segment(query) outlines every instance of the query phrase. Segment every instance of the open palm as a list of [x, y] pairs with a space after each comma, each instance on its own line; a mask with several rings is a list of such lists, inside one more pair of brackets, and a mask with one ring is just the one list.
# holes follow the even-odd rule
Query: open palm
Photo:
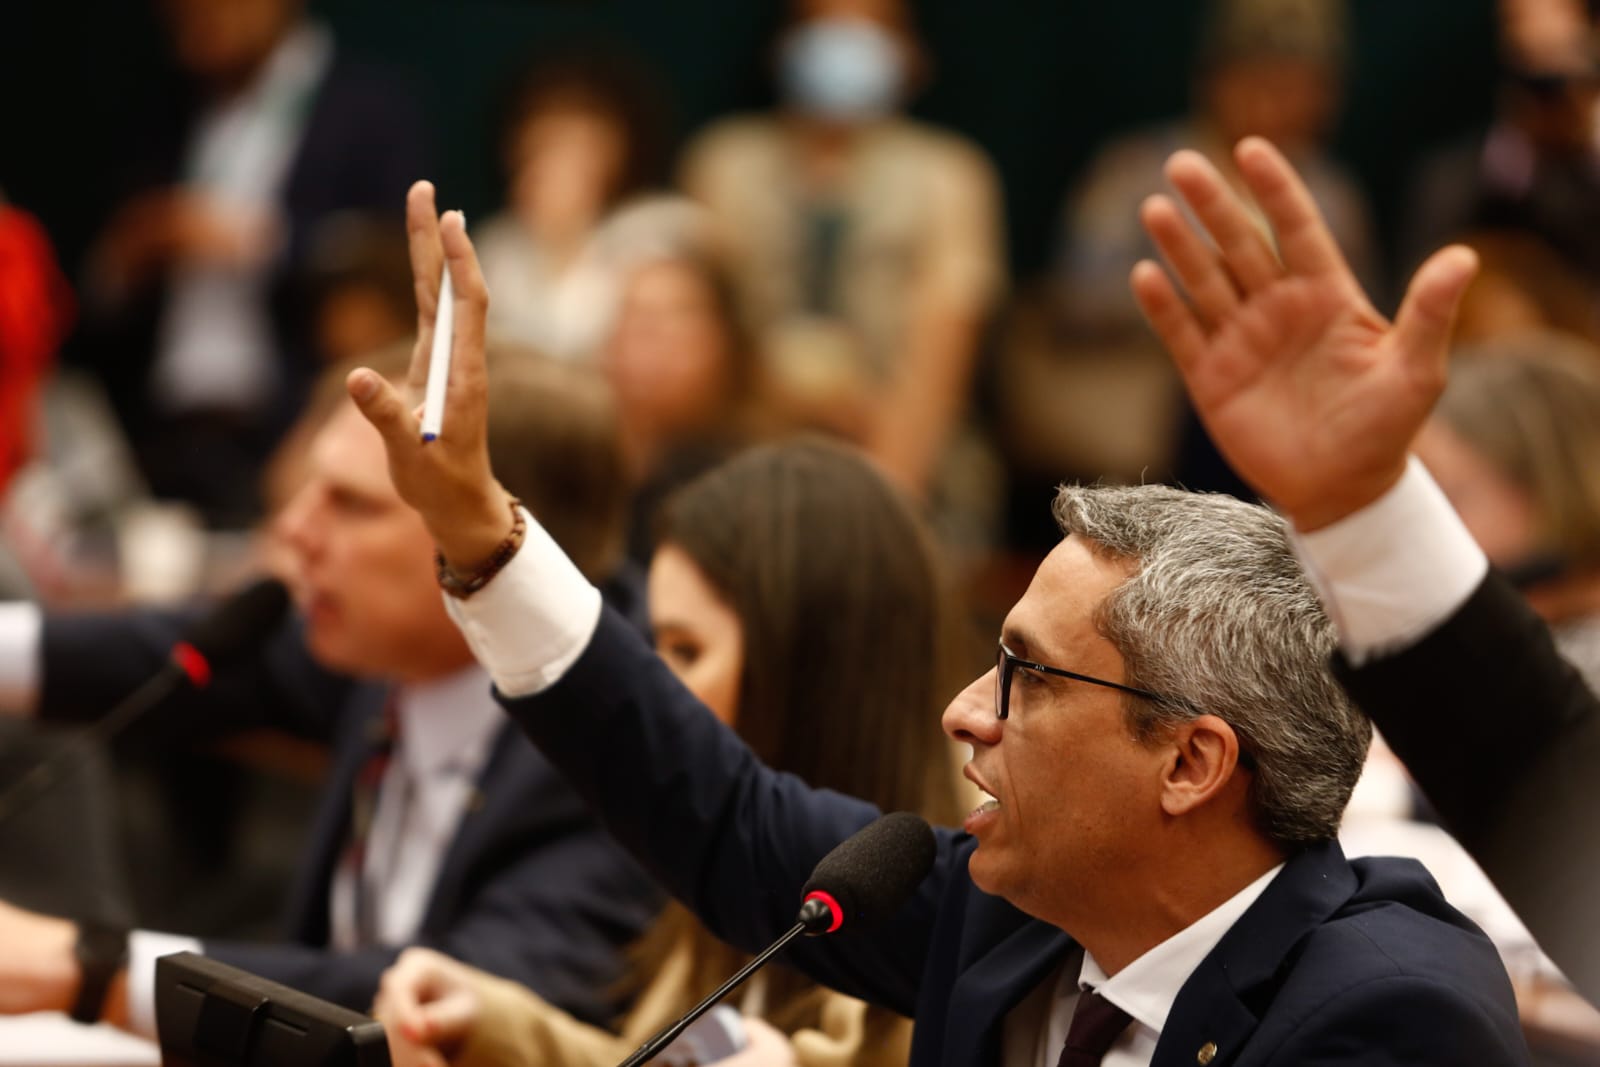
[[1408, 446], [1443, 386], [1447, 339], [1456, 306], [1476, 266], [1469, 250], [1444, 249], [1420, 268], [1394, 324], [1379, 315], [1356, 282], [1303, 184], [1283, 156], [1261, 139], [1246, 139], [1235, 153], [1241, 175], [1274, 230], [1276, 252], [1220, 173], [1195, 152], [1179, 152], [1168, 162], [1167, 177], [1204, 228], [1200, 231], [1167, 196], [1152, 197], [1143, 207], [1142, 220], [1189, 298], [1186, 303], [1163, 269], [1148, 260], [1135, 267], [1131, 282], [1143, 311], [1173, 356], [1212, 438], [1241, 476], [1307, 531], [1336, 520], [1379, 497], [1403, 473]]

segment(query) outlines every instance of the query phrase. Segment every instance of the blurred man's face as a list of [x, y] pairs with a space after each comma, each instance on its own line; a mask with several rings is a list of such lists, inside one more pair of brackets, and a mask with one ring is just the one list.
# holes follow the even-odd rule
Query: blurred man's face
[[231, 82], [249, 75], [270, 53], [296, 18], [302, 6], [301, 0], [163, 0], [163, 8], [176, 56], [185, 70], [206, 81]]
[[444, 610], [434, 572], [432, 542], [419, 516], [400, 499], [390, 480], [381, 438], [352, 405], [346, 401], [315, 438], [310, 454], [308, 478], [281, 513], [275, 531], [284, 544], [290, 573], [285, 576], [305, 617], [309, 649], [324, 666], [352, 674], [401, 681], [425, 680], [464, 666], [471, 658], [461, 637]]

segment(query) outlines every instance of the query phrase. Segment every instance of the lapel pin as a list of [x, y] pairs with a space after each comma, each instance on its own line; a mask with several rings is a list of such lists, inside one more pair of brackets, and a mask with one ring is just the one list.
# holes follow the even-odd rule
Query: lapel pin
[[1197, 1061], [1200, 1067], [1205, 1067], [1211, 1063], [1215, 1057], [1218, 1050], [1217, 1045], [1213, 1042], [1208, 1041], [1200, 1047], [1197, 1053]]

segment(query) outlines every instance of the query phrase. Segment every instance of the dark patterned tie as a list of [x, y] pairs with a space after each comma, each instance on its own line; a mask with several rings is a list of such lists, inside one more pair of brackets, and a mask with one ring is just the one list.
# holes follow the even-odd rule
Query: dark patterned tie
[[1128, 1026], [1131, 1016], [1092, 990], [1085, 990], [1080, 994], [1072, 1016], [1067, 1037], [1056, 1067], [1098, 1067], [1107, 1051]]
[[381, 787], [392, 761], [399, 733], [399, 723], [395, 699], [391, 694], [380, 716], [369, 721], [369, 751], [352, 784], [350, 833], [340, 865], [353, 877], [357, 943], [364, 946], [377, 943], [373, 900], [368, 892], [364, 875], [371, 831]]

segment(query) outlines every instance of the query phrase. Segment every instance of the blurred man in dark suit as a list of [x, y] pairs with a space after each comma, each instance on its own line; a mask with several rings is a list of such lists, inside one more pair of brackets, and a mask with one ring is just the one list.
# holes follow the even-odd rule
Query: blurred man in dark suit
[[139, 130], [121, 177], [123, 200], [90, 255], [81, 356], [103, 379], [155, 496], [190, 500], [216, 525], [241, 526], [256, 514], [253, 474], [301, 405], [316, 370], [312, 338], [312, 300], [300, 276], [319, 226], [340, 212], [388, 212], [424, 165], [419, 120], [391, 78], [344, 57], [327, 28], [305, 17], [304, 0], [162, 0], [160, 7], [183, 82], [168, 108]]
[[[390, 482], [381, 440], [351, 404], [338, 401], [312, 442], [303, 483], [278, 520], [282, 560], [299, 612], [240, 666], [220, 669], [210, 687], [172, 699], [145, 725], [178, 742], [268, 724], [331, 743], [334, 763], [287, 910], [287, 941], [277, 944], [203, 943], [150, 931], [108, 932], [0, 905], [0, 1011], [73, 1010], [78, 1018], [104, 1017], [150, 1032], [154, 957], [187, 947], [359, 1010], [370, 1005], [381, 972], [407, 944], [427, 944], [523, 983], [590, 1022], [608, 1019], [616, 951], [655, 913], [655, 891], [643, 874], [599, 829], [551, 766], [507, 724], [490, 696], [489, 681], [440, 603], [430, 538]], [[522, 496], [554, 516], [561, 537], [622, 605], [636, 608], [613, 579], [622, 554], [624, 483], [609, 393], [592, 371], [542, 362], [530, 353], [505, 350], [487, 447], [507, 464]], [[11, 708], [55, 720], [98, 716], [163, 663], [180, 621], [167, 616], [43, 617], [23, 604], [0, 614], [0, 664]]]

